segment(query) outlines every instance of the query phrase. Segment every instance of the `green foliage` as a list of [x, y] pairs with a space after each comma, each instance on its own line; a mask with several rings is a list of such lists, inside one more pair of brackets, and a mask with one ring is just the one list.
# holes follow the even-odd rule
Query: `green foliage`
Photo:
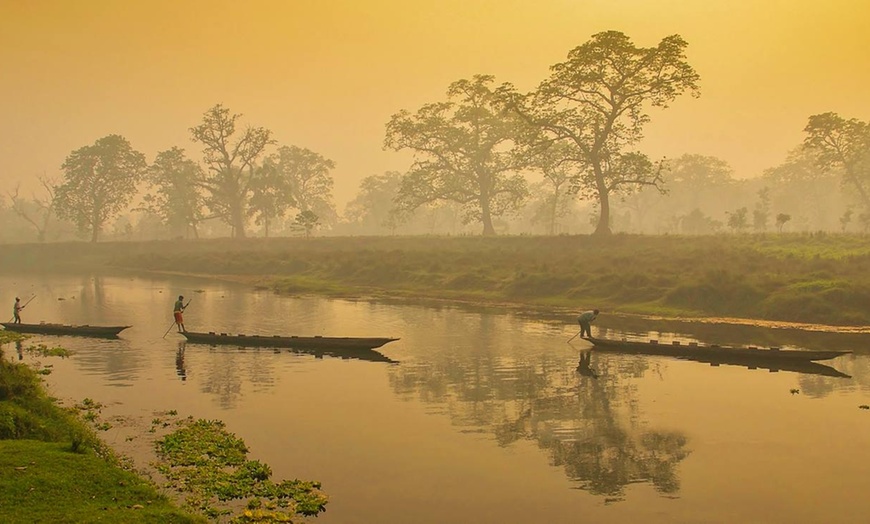
[[393, 115], [387, 126], [385, 146], [396, 151], [409, 150], [414, 154], [414, 164], [402, 179], [396, 201], [401, 211], [410, 211], [426, 204], [441, 201], [454, 202], [462, 206], [464, 223], [481, 223], [484, 235], [494, 235], [493, 218], [516, 210], [528, 193], [525, 179], [517, 173], [528, 165], [528, 157], [516, 153], [515, 143], [520, 129], [518, 116], [504, 112], [504, 95], [492, 87], [494, 76], [476, 75], [470, 80], [457, 80], [447, 88], [447, 101], [427, 104], [414, 113], [403, 111]]
[[125, 138], [119, 135], [109, 135], [96, 141], [93, 145], [80, 148], [72, 152], [63, 163], [64, 181], [57, 189], [54, 202], [58, 216], [75, 222], [81, 231], [91, 233], [91, 242], [97, 242], [100, 233], [108, 220], [124, 210], [136, 193], [137, 184], [141, 181], [148, 167], [143, 154], [135, 150]]
[[162, 460], [157, 469], [167, 477], [170, 486], [184, 493], [188, 507], [211, 517], [228, 515], [232, 512], [225, 503], [232, 500], [247, 500], [247, 510], [234, 517], [233, 522], [290, 522], [295, 515], [314, 516], [325, 510], [327, 498], [321, 491], [319, 482], [294, 480], [275, 483], [270, 480], [272, 472], [268, 465], [247, 459], [248, 449], [243, 441], [225, 429], [225, 425], [220, 421], [188, 420], [178, 429], [156, 442], [157, 451]]
[[686, 60], [685, 51], [687, 44], [678, 34], [666, 37], [657, 46], [650, 48], [636, 47], [626, 35], [617, 31], [605, 31], [594, 35], [589, 41], [571, 50], [566, 60], [551, 66], [551, 75], [525, 100], [512, 104], [543, 136], [531, 138], [533, 142], [561, 142], [571, 151], [563, 159], [575, 170], [576, 191], [596, 199], [599, 211], [596, 234], [610, 235], [610, 196], [622, 192], [629, 192], [638, 187], [648, 185], [659, 187], [662, 180], [663, 164], [656, 168], [646, 156], [632, 149], [642, 138], [644, 125], [651, 119], [647, 112], [649, 106], [663, 108], [685, 91], [697, 92], [698, 75]]

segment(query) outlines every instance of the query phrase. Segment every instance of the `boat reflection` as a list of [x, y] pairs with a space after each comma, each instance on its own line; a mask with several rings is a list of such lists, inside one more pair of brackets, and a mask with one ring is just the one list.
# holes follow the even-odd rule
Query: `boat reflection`
[[[183, 356], [186, 347], [200, 346], [217, 347], [234, 347], [241, 351], [249, 351], [253, 352], [266, 350], [276, 353], [290, 353], [304, 355], [311, 355], [319, 359], [326, 357], [395, 364], [399, 362], [373, 349], [347, 348], [336, 347], [330, 348], [315, 348], [295, 347], [291, 348], [258, 346], [253, 347], [245, 346], [235, 346], [224, 344], [211, 344], [185, 341], [179, 343], [179, 352], [176, 361], [183, 363]], [[182, 376], [180, 370], [178, 376]]]

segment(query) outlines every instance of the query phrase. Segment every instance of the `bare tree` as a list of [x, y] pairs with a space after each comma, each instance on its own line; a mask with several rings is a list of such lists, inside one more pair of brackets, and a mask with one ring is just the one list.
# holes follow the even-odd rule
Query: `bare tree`
[[28, 223], [32, 225], [37, 232], [37, 238], [39, 242], [45, 242], [48, 230], [54, 210], [55, 189], [56, 183], [52, 180], [44, 176], [38, 177], [47, 197], [39, 198], [34, 195], [31, 201], [27, 201], [20, 197], [20, 184], [15, 186], [14, 190], [7, 192], [10, 198], [12, 211]]

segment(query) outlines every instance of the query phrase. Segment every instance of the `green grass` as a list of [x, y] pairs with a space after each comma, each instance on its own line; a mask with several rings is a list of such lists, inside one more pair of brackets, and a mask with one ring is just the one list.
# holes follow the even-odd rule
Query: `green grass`
[[176, 509], [147, 482], [134, 474], [111, 465], [103, 458], [93, 453], [73, 453], [68, 442], [49, 442], [34, 440], [1, 440], [0, 448], [0, 522], [12, 524], [41, 522], [62, 523], [193, 523], [206, 521]]
[[[117, 523], [171, 523], [206, 522], [175, 507], [146, 480], [123, 468], [118, 460], [100, 441], [93, 430], [71, 409], [62, 408], [46, 395], [39, 378], [39, 373], [25, 364], [8, 362], [0, 353], [0, 523], [31, 523], [35, 522], [70, 523], [106, 522]], [[56, 349], [37, 347], [34, 351], [56, 354]], [[9, 340], [10, 335], [0, 331], [0, 344]]]
[[701, 237], [616, 235], [608, 238], [586, 236], [530, 237], [354, 237], [254, 239], [98, 244], [56, 244], [15, 246], [0, 253], [0, 269], [64, 269], [162, 271], [229, 277], [257, 283], [285, 294], [319, 294], [329, 296], [376, 296], [511, 303], [528, 306], [578, 309], [592, 307], [618, 312], [696, 316], [716, 316], [843, 325], [870, 324], [870, 241], [864, 235], [815, 234], [718, 235]]

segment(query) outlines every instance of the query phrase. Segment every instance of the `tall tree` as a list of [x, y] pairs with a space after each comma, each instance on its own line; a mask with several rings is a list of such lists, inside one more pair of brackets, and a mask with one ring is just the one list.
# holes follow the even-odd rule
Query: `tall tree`
[[537, 196], [535, 200], [535, 211], [532, 217], [532, 223], [543, 222], [546, 226], [547, 234], [551, 235], [555, 234], [558, 219], [570, 213], [573, 196], [569, 193], [575, 178], [570, 165], [565, 161], [571, 156], [566, 143], [553, 143], [539, 150], [531, 159], [531, 166], [537, 170], [543, 175], [543, 179], [537, 187], [541, 191], [533, 191]]
[[199, 237], [197, 226], [203, 219], [203, 198], [199, 187], [203, 174], [199, 164], [187, 158], [183, 149], [174, 147], [158, 153], [154, 162], [149, 170], [148, 179], [155, 191], [145, 195], [144, 200], [149, 211], [159, 216], [165, 225], [175, 232], [187, 236], [188, 232], [192, 232], [195, 238]]
[[128, 206], [136, 191], [137, 184], [141, 181], [147, 169], [147, 163], [143, 154], [133, 149], [128, 141], [120, 135], [109, 135], [98, 140], [92, 145], [80, 148], [72, 152], [61, 166], [64, 173], [64, 181], [55, 191], [56, 212], [59, 217], [69, 219], [77, 225], [80, 231], [90, 232], [92, 242], [97, 242], [100, 233], [107, 221]]
[[699, 76], [685, 59], [686, 42], [678, 35], [667, 36], [657, 46], [648, 48], [636, 47], [626, 35], [615, 30], [594, 34], [590, 41], [570, 51], [566, 61], [551, 66], [551, 74], [525, 102], [512, 104], [528, 121], [542, 130], [548, 140], [568, 143], [573, 151], [570, 158], [578, 172], [579, 192], [596, 198], [600, 212], [595, 234], [610, 234], [610, 195], [646, 185], [660, 185], [660, 172], [644, 155], [630, 149], [642, 139], [643, 126], [650, 120], [646, 107], [665, 108], [678, 96], [687, 91], [697, 95]]
[[804, 142], [804, 146], [817, 152], [819, 165], [822, 169], [829, 172], [836, 169], [842, 169], [842, 180], [844, 185], [851, 186], [858, 194], [865, 209], [870, 210], [870, 124], [856, 119], [847, 120], [832, 112], [811, 116], [804, 130], [807, 134]]
[[271, 131], [261, 127], [248, 127], [237, 136], [236, 123], [242, 114], [231, 114], [229, 110], [218, 104], [206, 111], [201, 124], [190, 129], [194, 141], [202, 144], [207, 173], [203, 177], [201, 184], [208, 194], [205, 201], [209, 209], [233, 228], [233, 235], [237, 237], [245, 237], [249, 201], [251, 193], [251, 182], [256, 170], [256, 161], [264, 152], [267, 146], [275, 142], [271, 139]]
[[312, 211], [322, 220], [334, 221], [336, 214], [332, 199], [332, 193], [334, 182], [330, 171], [335, 168], [335, 162], [311, 150], [295, 146], [281, 146], [272, 160], [285, 184], [291, 201], [300, 212]]
[[295, 203], [285, 179], [281, 175], [279, 167], [267, 157], [257, 171], [251, 182], [252, 193], [248, 210], [248, 214], [254, 218], [255, 224], [264, 226], [264, 237], [269, 237], [272, 223], [277, 219], [283, 216], [290, 207]]
[[406, 217], [397, 208], [395, 202], [401, 182], [402, 174], [396, 171], [388, 171], [381, 175], [368, 176], [361, 181], [358, 194], [347, 204], [344, 217], [365, 231], [363, 232], [376, 231], [381, 228], [387, 228], [392, 234]]
[[493, 219], [517, 208], [527, 195], [526, 180], [517, 172], [525, 167], [527, 161], [514, 150], [519, 121], [514, 114], [505, 111], [499, 94], [491, 86], [495, 78], [488, 75], [476, 75], [470, 80], [460, 80], [451, 84], [447, 91], [447, 101], [427, 104], [413, 114], [405, 110], [394, 115], [386, 127], [385, 147], [397, 151], [408, 149], [413, 152], [414, 162], [409, 172], [404, 176], [397, 199], [404, 209], [412, 210], [425, 204], [440, 201], [456, 202], [463, 207], [464, 223], [481, 222], [484, 235], [495, 235]]

